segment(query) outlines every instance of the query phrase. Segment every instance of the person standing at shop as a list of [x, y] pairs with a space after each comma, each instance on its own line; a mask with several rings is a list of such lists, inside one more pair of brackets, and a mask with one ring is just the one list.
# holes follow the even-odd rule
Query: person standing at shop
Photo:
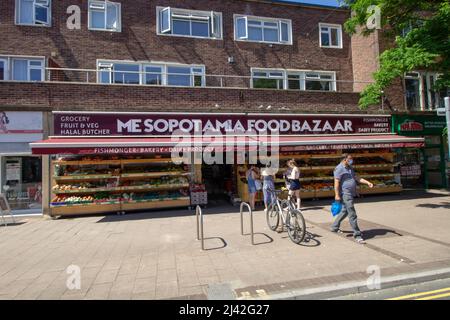
[[359, 243], [364, 244], [365, 242], [362, 236], [362, 233], [358, 227], [356, 211], [354, 205], [354, 199], [357, 194], [356, 187], [358, 183], [366, 184], [371, 188], [373, 188], [373, 184], [368, 181], [357, 176], [353, 168], [353, 157], [349, 154], [344, 154], [341, 163], [335, 168], [334, 172], [335, 200], [341, 202], [342, 202], [342, 210], [335, 220], [331, 228], [331, 232], [342, 233], [340, 226], [341, 223], [348, 215], [350, 224], [353, 230], [355, 240]]
[[289, 161], [288, 161], [287, 165], [291, 170], [289, 177], [288, 175], [289, 183], [289, 195], [292, 197], [294, 194], [296, 198], [296, 206], [299, 211], [301, 206], [300, 189], [301, 189], [300, 182], [300, 169], [294, 159], [293, 159]]
[[275, 202], [275, 174], [274, 169], [271, 168], [270, 163], [266, 165], [266, 167], [261, 171], [261, 175], [263, 182], [263, 192], [265, 209], [266, 213], [269, 205]]
[[257, 191], [256, 181], [258, 178], [258, 170], [255, 165], [250, 165], [250, 167], [246, 174], [247, 181], [248, 187], [249, 199], [249, 203], [253, 211], [254, 209], [255, 211], [255, 200]]

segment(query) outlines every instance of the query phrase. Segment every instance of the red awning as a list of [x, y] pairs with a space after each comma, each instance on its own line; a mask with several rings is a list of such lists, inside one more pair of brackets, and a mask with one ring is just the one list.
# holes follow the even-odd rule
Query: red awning
[[132, 154], [155, 153], [169, 153], [175, 151], [203, 151], [208, 150], [223, 151], [246, 150], [262, 147], [272, 147], [278, 144], [281, 151], [343, 149], [386, 148], [424, 147], [424, 139], [420, 138], [399, 136], [394, 134], [387, 135], [344, 135], [322, 136], [206, 136], [194, 138], [190, 136], [182, 137], [156, 137], [134, 138], [119, 137], [105, 138], [52, 138], [30, 144], [33, 154]]

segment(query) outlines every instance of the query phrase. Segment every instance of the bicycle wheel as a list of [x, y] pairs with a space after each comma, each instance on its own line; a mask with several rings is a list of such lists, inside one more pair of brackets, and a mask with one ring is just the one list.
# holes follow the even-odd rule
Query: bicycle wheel
[[289, 237], [294, 243], [299, 244], [302, 242], [305, 237], [306, 232], [306, 228], [305, 221], [303, 217], [303, 216], [299, 210], [293, 210], [287, 215], [287, 219], [286, 223]]
[[275, 231], [277, 228], [279, 224], [280, 215], [278, 206], [275, 204], [271, 204], [268, 208], [268, 209], [266, 213], [266, 218], [268, 226], [272, 231]]

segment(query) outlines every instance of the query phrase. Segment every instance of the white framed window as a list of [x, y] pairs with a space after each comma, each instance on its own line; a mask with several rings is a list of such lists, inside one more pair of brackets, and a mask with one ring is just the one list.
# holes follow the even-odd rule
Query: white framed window
[[335, 73], [321, 72], [305, 72], [305, 90], [318, 91], [336, 91]]
[[405, 102], [408, 109], [414, 111], [421, 111], [434, 110], [443, 105], [443, 97], [447, 95], [447, 90], [442, 90], [442, 92], [435, 90], [434, 86], [439, 78], [439, 73], [433, 72], [410, 72], [405, 74], [404, 80], [405, 84]]
[[3, 58], [0, 58], [0, 81], [4, 80], [8, 80], [8, 60]]
[[331, 24], [319, 23], [320, 37], [320, 46], [326, 48], [336, 48], [341, 49], [343, 48], [342, 31], [342, 26], [337, 24]]
[[163, 80], [164, 66], [160, 65], [146, 64], [143, 67], [143, 84], [150, 85], [163, 85]]
[[45, 81], [45, 58], [41, 57], [34, 57], [12, 56], [0, 56], [0, 80], [23, 81]]
[[285, 89], [285, 71], [281, 69], [252, 69], [252, 88], [278, 89]]
[[252, 78], [252, 88], [282, 89], [295, 90], [330, 91], [336, 91], [336, 76], [335, 72], [325, 71], [290, 70], [279, 69], [251, 68]]
[[51, 25], [51, 0], [16, 0], [15, 5], [15, 23], [18, 25], [41, 26], [47, 26], [47, 27]]
[[260, 17], [241, 15], [234, 15], [234, 32], [235, 40], [240, 41], [244, 41], [279, 44], [285, 44], [292, 45], [292, 20]]
[[155, 85], [182, 86], [190, 87], [201, 86], [205, 86], [205, 67], [202, 65], [190, 65], [166, 63], [141, 62], [107, 61], [98, 61], [97, 65], [98, 75], [98, 82], [108, 84], [132, 84]]
[[42, 60], [27, 59], [19, 58], [12, 58], [11, 61], [12, 70], [11, 72], [12, 76], [11, 79], [17, 81], [43, 81], [44, 77], [44, 68]]
[[116, 32], [121, 32], [121, 3], [118, 3], [109, 1], [93, 0], [89, 0], [88, 9], [88, 28], [91, 30], [105, 31]]
[[168, 7], [156, 7], [157, 27], [157, 35], [163, 35], [180, 36], [197, 38], [218, 39], [222, 39], [222, 13], [211, 11], [205, 11], [181, 9]]

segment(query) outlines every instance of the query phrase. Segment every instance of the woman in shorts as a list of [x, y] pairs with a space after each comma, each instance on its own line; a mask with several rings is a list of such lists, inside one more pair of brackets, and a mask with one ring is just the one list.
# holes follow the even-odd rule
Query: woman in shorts
[[288, 176], [289, 182], [289, 195], [292, 197], [294, 194], [296, 198], [296, 205], [298, 210], [300, 210], [301, 203], [300, 194], [300, 188], [301, 190], [300, 181], [300, 170], [295, 160], [293, 159], [287, 162], [287, 164], [291, 171], [290, 175]]
[[255, 210], [255, 201], [257, 190], [256, 184], [255, 182], [258, 178], [257, 168], [253, 165], [252, 164], [246, 174], [247, 182], [248, 184], [249, 202], [250, 205], [252, 210]]

